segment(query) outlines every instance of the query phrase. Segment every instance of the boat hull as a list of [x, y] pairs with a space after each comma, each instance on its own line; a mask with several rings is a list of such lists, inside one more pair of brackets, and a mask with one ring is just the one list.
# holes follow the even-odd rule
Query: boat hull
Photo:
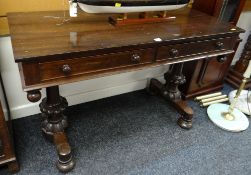
[[126, 13], [141, 12], [160, 11], [166, 11], [179, 9], [184, 7], [189, 4], [188, 3], [186, 4], [170, 5], [166, 5], [142, 6], [122, 6], [118, 7], [114, 6], [106, 6], [94, 5], [90, 5], [79, 2], [78, 4], [80, 8], [84, 11], [88, 13]]

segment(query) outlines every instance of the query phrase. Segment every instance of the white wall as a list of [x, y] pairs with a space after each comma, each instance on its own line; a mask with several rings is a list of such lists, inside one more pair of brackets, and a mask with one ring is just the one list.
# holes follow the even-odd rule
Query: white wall
[[243, 12], [241, 15], [237, 24], [237, 26], [246, 30], [246, 32], [240, 35], [240, 38], [244, 40], [240, 43], [240, 44], [238, 48], [233, 61], [232, 64], [235, 64], [238, 60], [240, 57], [246, 42], [249, 35], [251, 31], [251, 13], [250, 11], [248, 12]]
[[[73, 105], [107, 97], [137, 90], [146, 88], [147, 80], [152, 77], [161, 78], [163, 74], [168, 68], [168, 66], [161, 66], [153, 68], [137, 71], [121, 74], [94, 79], [60, 86], [61, 95], [66, 97], [69, 103], [69, 105]], [[39, 113], [38, 103], [30, 103], [26, 97], [26, 93], [22, 90], [20, 78], [17, 65], [14, 61], [11, 44], [10, 37], [2, 37], [0, 40], [0, 60], [1, 72], [5, 87], [9, 104], [11, 110], [12, 118], [15, 119]], [[43, 97], [45, 93], [44, 88], [42, 91]]]

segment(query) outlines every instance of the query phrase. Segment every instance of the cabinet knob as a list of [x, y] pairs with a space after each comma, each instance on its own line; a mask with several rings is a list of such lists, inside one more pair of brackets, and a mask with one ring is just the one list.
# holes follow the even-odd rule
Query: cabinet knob
[[227, 60], [227, 56], [223, 55], [225, 56], [219, 56], [217, 57], [217, 61], [221, 63], [225, 62]]
[[171, 49], [170, 52], [169, 52], [172, 57], [174, 57], [178, 56], [179, 52], [177, 49]]
[[139, 54], [134, 53], [131, 57], [131, 59], [132, 61], [137, 63], [140, 62], [141, 57], [140, 56]]
[[66, 74], [67, 74], [71, 72], [71, 67], [67, 64], [66, 64], [62, 66], [62, 71]]
[[225, 44], [221, 42], [217, 42], [216, 45], [217, 48], [219, 49], [223, 49], [224, 45]]

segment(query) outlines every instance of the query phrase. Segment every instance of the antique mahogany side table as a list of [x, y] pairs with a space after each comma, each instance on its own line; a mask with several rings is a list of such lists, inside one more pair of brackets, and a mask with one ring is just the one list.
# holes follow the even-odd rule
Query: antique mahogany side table
[[27, 98], [32, 102], [38, 102], [41, 97], [40, 88], [46, 88], [46, 96], [40, 104], [41, 114], [47, 118], [42, 123], [42, 130], [45, 136], [56, 145], [58, 156], [57, 166], [60, 171], [66, 172], [71, 170], [74, 166], [71, 150], [65, 132], [67, 125], [67, 119], [63, 112], [67, 106], [67, 100], [59, 94], [59, 85], [94, 78], [99, 76], [103, 76], [136, 70], [167, 64], [172, 64], [170, 69], [164, 76], [167, 83], [163, 84], [156, 79], [152, 79], [148, 88], [149, 92], [163, 96], [172, 106], [176, 108], [180, 116], [178, 123], [182, 128], [189, 129], [192, 127], [192, 123], [193, 111], [182, 98], [178, 86], [185, 82], [185, 78], [182, 74], [183, 63], [187, 61], [202, 59], [207, 59], [217, 56], [221, 58], [234, 52], [233, 48], [243, 30], [227, 23], [218, 22], [215, 18], [195, 10], [185, 8], [174, 12], [169, 12], [169, 16], [176, 16], [175, 20], [163, 22], [136, 25], [114, 26], [107, 22], [109, 15], [93, 15], [82, 12], [77, 18], [68, 18], [64, 17], [64, 12], [60, 11], [44, 12], [20, 13], [12, 13], [8, 14], [8, 18], [15, 61], [18, 63], [23, 87], [23, 90], [27, 92]]

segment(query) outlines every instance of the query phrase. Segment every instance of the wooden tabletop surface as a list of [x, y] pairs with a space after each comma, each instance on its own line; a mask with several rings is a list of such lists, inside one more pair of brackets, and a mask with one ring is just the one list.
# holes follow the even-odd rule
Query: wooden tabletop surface
[[79, 12], [78, 18], [69, 18], [68, 12], [61, 11], [39, 12], [15, 13], [9, 13], [8, 18], [15, 61], [20, 62], [33, 59], [33, 60], [45, 58], [49, 56], [57, 56], [75, 53], [90, 53], [99, 50], [113, 49], [136, 45], [147, 45], [156, 44], [155, 38], [159, 38], [164, 42], [175, 41], [183, 39], [190, 40], [199, 37], [208, 37], [212, 38], [213, 34], [216, 37], [221, 37], [221, 34], [225, 36], [227, 34], [231, 35], [242, 32], [243, 30], [227, 23], [218, 22], [215, 18], [194, 10], [186, 9], [182, 9], [172, 12], [168, 12], [169, 16], [176, 16], [176, 19], [165, 22], [157, 23], [122, 26], [114, 26], [109, 24], [107, 18], [111, 15], [96, 15]]

